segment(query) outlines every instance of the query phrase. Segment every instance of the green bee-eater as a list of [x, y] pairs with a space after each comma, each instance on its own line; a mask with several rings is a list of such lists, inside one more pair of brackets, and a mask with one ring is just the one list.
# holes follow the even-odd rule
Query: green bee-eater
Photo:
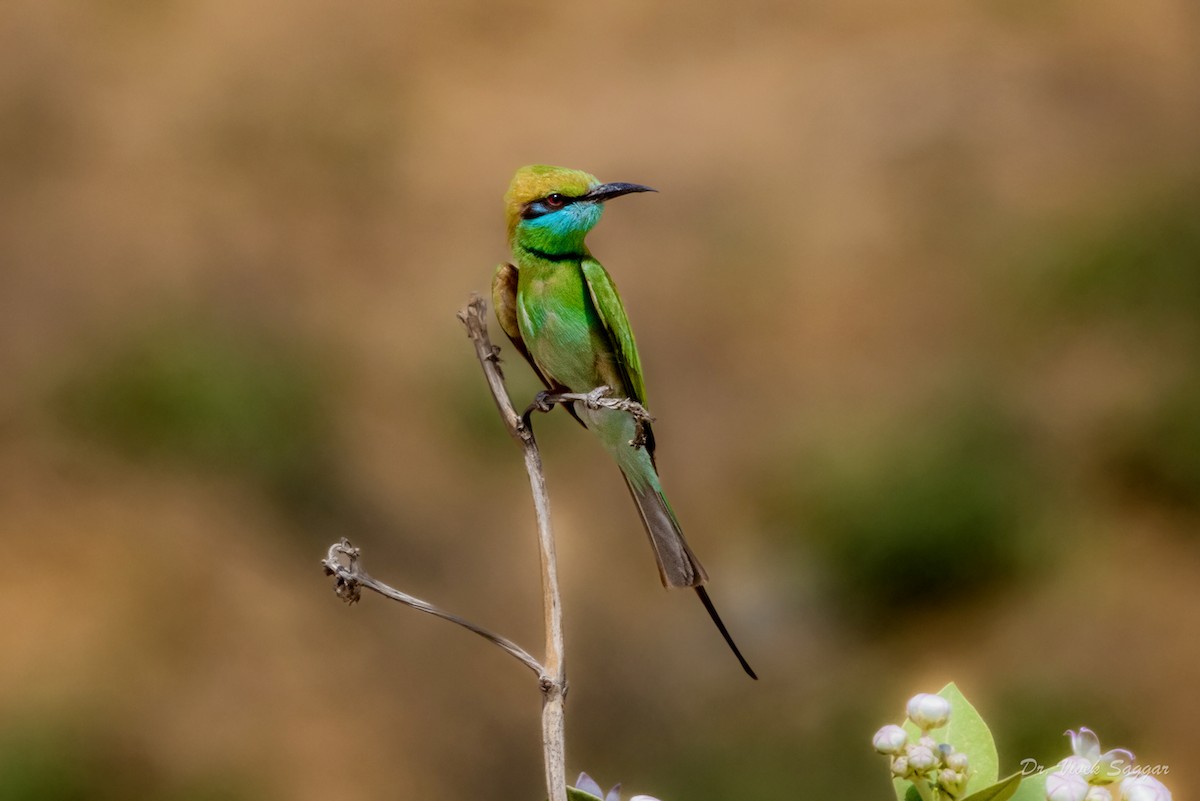
[[[641, 365], [631, 328], [613, 280], [584, 244], [585, 236], [599, 222], [605, 201], [631, 193], [655, 190], [631, 183], [602, 183], [589, 173], [565, 168], [533, 164], [518, 170], [505, 197], [509, 239], [515, 264], [501, 264], [493, 280], [493, 301], [501, 327], [550, 390], [583, 393], [608, 385], [614, 397], [632, 399], [645, 406], [646, 394]], [[598, 437], [620, 467], [651, 541], [664, 587], [693, 587], [734, 654], [750, 677], [757, 678], [731, 638], [702, 585], [708, 576], [684, 539], [678, 521], [662, 491], [654, 459], [655, 442], [648, 423], [644, 427], [644, 445], [634, 445], [636, 422], [628, 412], [577, 404], [570, 407], [574, 416]]]

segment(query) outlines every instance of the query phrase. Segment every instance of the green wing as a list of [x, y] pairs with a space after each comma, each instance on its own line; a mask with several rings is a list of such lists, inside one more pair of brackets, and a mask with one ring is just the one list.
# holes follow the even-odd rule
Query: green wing
[[646, 407], [646, 393], [642, 370], [632, 330], [618, 292], [611, 278], [601, 264], [593, 259], [587, 258], [581, 261], [581, 267], [592, 300], [609, 340], [628, 389], [632, 392], [634, 400]]

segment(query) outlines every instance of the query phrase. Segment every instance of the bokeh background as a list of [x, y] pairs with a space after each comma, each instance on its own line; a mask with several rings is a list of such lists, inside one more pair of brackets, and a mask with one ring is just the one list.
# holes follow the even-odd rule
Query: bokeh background
[[[665, 486], [712, 578], [711, 592], [763, 680], [747, 681], [690, 593], [664, 593], [621, 478], [597, 446], [561, 412], [538, 421], [563, 563], [570, 674], [568, 769], [666, 799], [890, 798], [884, 761], [869, 750], [876, 727], [900, 719], [906, 697], [954, 679], [997, 731], [1003, 769], [1067, 755], [1063, 729], [1086, 725], [1152, 764], [1166, 764], [1176, 798], [1195, 797], [1200, 636], [1200, 7], [1190, 0], [596, 2], [312, 0], [8, 0], [0, 20], [0, 533], [0, 799], [25, 801], [384, 798], [540, 799], [539, 694], [523, 668], [464, 632], [372, 597], [350, 610], [335, 598], [317, 563], [330, 541], [350, 536], [375, 575], [537, 648], [542, 640], [533, 516], [518, 452], [504, 434], [455, 314], [506, 254], [500, 198], [516, 166], [557, 162], [661, 190], [614, 202], [590, 242], [619, 283], [642, 348]], [[519, 403], [537, 388], [528, 369], [509, 359], [510, 386]]]

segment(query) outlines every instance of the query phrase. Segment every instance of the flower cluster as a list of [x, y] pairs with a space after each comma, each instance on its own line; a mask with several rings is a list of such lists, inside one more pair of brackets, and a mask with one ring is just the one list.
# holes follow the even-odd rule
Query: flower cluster
[[1098, 736], [1088, 728], [1081, 727], [1079, 731], [1066, 731], [1071, 740], [1073, 754], [1063, 759], [1053, 771], [1047, 775], [1045, 787], [1047, 801], [1172, 801], [1171, 793], [1157, 778], [1134, 768], [1134, 755], [1126, 749], [1114, 749], [1101, 753]]
[[877, 752], [891, 757], [892, 776], [912, 781], [923, 798], [929, 801], [940, 798], [955, 799], [962, 797], [965, 791], [970, 772], [967, 754], [955, 751], [950, 744], [937, 742], [929, 733], [948, 724], [951, 712], [950, 702], [939, 695], [921, 693], [910, 699], [907, 705], [907, 717], [922, 734], [913, 742], [908, 731], [897, 725], [886, 725], [874, 735], [873, 743]]

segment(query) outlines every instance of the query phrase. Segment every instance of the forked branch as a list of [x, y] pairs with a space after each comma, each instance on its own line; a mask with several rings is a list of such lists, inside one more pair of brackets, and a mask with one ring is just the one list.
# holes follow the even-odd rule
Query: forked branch
[[542, 393], [524, 415], [517, 413], [507, 392], [499, 362], [499, 349], [490, 342], [485, 321], [486, 305], [481, 297], [473, 293], [468, 304], [458, 315], [472, 343], [504, 425], [521, 446], [535, 509], [542, 580], [545, 635], [545, 657], [541, 662], [509, 640], [370, 577], [360, 566], [360, 551], [344, 539], [330, 547], [323, 564], [327, 574], [335, 578], [335, 592], [350, 604], [358, 601], [363, 587], [415, 609], [464, 627], [501, 648], [538, 674], [543, 699], [542, 716], [543, 748], [548, 801], [568, 801], [565, 756], [564, 702], [567, 686], [565, 673], [562, 609], [548, 499], [540, 456], [528, 417], [535, 411], [548, 411], [557, 403], [581, 403], [592, 409], [609, 408], [630, 412], [637, 425], [632, 445], [645, 446], [647, 422], [653, 420], [643, 407], [630, 399], [612, 398], [609, 387], [601, 387], [588, 393]]

